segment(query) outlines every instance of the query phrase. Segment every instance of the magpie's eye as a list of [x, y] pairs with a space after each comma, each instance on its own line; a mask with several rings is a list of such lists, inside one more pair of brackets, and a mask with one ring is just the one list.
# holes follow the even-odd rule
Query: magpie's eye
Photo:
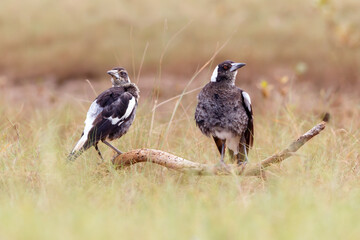
[[226, 65], [224, 65], [223, 68], [224, 70], [228, 70], [229, 67]]
[[125, 78], [126, 74], [125, 72], [121, 72], [120, 74], [123, 78], [124, 76]]

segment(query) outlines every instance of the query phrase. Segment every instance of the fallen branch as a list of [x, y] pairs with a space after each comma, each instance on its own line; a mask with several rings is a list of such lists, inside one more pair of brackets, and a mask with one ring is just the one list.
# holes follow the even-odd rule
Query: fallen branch
[[239, 166], [235, 164], [228, 165], [228, 169], [219, 165], [209, 164], [203, 164], [190, 161], [166, 152], [160, 150], [150, 149], [137, 149], [122, 154], [113, 160], [113, 163], [116, 168], [119, 168], [142, 162], [151, 162], [180, 172], [189, 173], [200, 175], [227, 175], [232, 174], [248, 176], [257, 176], [261, 175], [264, 169], [275, 163], [279, 163], [289, 157], [313, 137], [319, 134], [326, 126], [326, 122], [322, 121], [289, 145], [290, 146], [280, 152], [269, 157], [255, 164], [248, 164], [244, 166]]

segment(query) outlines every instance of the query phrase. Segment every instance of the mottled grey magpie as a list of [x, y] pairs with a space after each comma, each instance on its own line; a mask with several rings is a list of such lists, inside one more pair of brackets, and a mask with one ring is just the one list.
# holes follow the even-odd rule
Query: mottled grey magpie
[[74, 160], [83, 152], [92, 146], [94, 146], [101, 159], [103, 159], [101, 153], [98, 148], [98, 142], [101, 141], [119, 154], [122, 152], [107, 142], [121, 137], [127, 132], [134, 120], [139, 97], [139, 88], [133, 83], [131, 83], [127, 72], [124, 68], [116, 67], [107, 72], [111, 77], [112, 84], [111, 88], [101, 93], [92, 103], [87, 113], [87, 116], [85, 122], [85, 127], [80, 139], [71, 152], [68, 158], [70, 160]]
[[195, 113], [195, 118], [196, 124], [204, 135], [208, 136], [212, 136], [221, 155], [220, 163], [224, 164], [225, 147], [227, 147], [233, 160], [236, 160], [238, 164], [248, 161], [247, 154], [250, 148], [253, 144], [254, 135], [253, 116], [251, 101], [249, 94], [235, 86], [235, 82], [237, 70], [246, 65], [243, 63], [237, 63], [227, 60], [218, 65], [213, 72], [210, 83], [206, 84], [198, 96], [198, 102]]

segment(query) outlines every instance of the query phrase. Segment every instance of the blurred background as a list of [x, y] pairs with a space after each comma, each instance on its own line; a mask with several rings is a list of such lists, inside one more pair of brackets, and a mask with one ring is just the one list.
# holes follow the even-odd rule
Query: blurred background
[[227, 41], [224, 47], [215, 58], [215, 63], [228, 59], [247, 63], [246, 71], [241, 75], [241, 81], [255, 85], [263, 80], [269, 82], [284, 76], [297, 76], [297, 81], [308, 82], [315, 86], [325, 88], [330, 86], [353, 89], [353, 85], [359, 83], [360, 60], [360, 2], [356, 0], [300, 0], [284, 1], [244, 0], [240, 1], [230, 0], [218, 1], [214, 0], [184, 1], [144, 1], [108, 0], [104, 1], [68, 0], [59, 1], [45, 0], [24, 0], [20, 3], [9, 0], [2, 0], [0, 10], [0, 66], [1, 84], [17, 84], [50, 80], [61, 83], [78, 79], [87, 79], [95, 80], [104, 79], [106, 70], [118, 65], [126, 67], [132, 76], [137, 76], [143, 59], [141, 76], [154, 76], [160, 73], [177, 76], [168, 80], [186, 81]]

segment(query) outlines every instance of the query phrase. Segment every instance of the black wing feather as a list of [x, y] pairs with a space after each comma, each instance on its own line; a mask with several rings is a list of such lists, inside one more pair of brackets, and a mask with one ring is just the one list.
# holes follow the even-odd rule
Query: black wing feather
[[254, 133], [253, 116], [253, 112], [251, 104], [250, 105], [250, 109], [246, 106], [244, 97], [242, 93], [244, 92], [242, 91], [241, 93], [243, 105], [247, 115], [249, 119], [248, 122], [247, 128], [245, 131], [244, 135], [246, 143], [246, 149], [248, 153], [250, 148], [253, 146], [254, 137]]
[[90, 130], [87, 141], [84, 145], [85, 149], [95, 144], [101, 140], [105, 140], [118, 126], [118, 123], [114, 125], [112, 123], [108, 118], [110, 117], [115, 118], [120, 118], [124, 116], [126, 112], [130, 99], [134, 97], [130, 93], [126, 92], [121, 94], [119, 98], [111, 104], [105, 107], [103, 111], [97, 117], [94, 122], [94, 127]]
[[101, 93], [96, 99], [97, 104], [101, 105], [99, 106], [103, 108], [104, 108], [111, 105], [114, 102], [118, 100], [121, 95], [125, 92], [124, 88], [120, 87], [113, 87]]

